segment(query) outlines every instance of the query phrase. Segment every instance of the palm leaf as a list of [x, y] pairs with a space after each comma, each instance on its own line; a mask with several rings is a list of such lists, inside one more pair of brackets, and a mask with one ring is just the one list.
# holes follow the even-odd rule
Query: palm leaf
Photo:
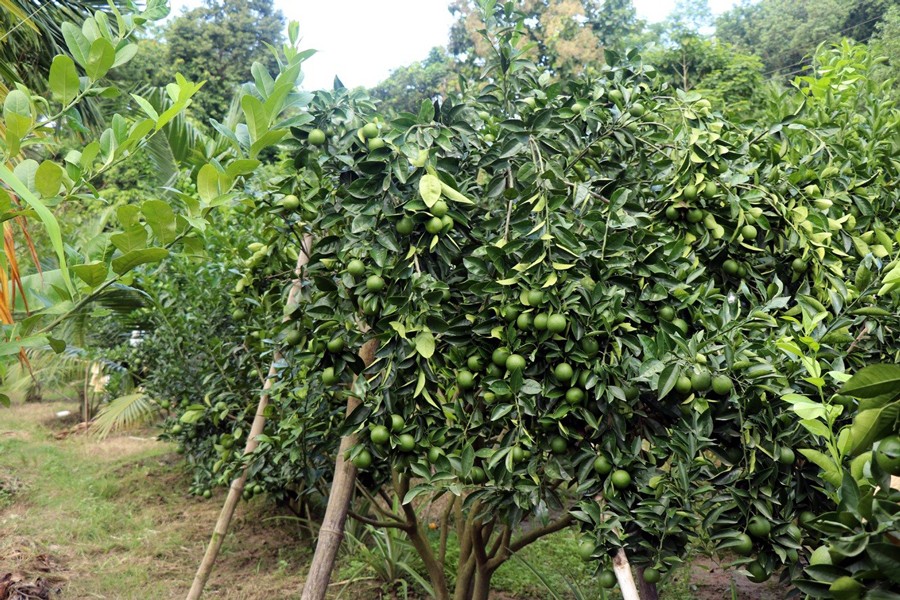
[[135, 426], [149, 421], [156, 414], [156, 404], [142, 391], [118, 397], [103, 407], [95, 419], [91, 427], [91, 432], [95, 434], [99, 439], [103, 439], [113, 431]]

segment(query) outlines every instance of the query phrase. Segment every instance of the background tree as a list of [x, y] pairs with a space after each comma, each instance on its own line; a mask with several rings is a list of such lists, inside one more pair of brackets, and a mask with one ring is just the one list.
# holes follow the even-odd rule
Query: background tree
[[392, 70], [390, 76], [370, 90], [371, 95], [382, 102], [382, 106], [386, 113], [399, 112], [417, 112], [423, 99], [445, 94], [452, 88], [459, 69], [443, 47], [434, 47], [426, 59]]
[[195, 81], [205, 81], [205, 94], [196, 100], [194, 115], [205, 124], [209, 118], [220, 120], [227, 111], [238, 85], [250, 79], [249, 65], [257, 61], [271, 72], [277, 69], [277, 61], [265, 44], [279, 47], [283, 42], [284, 20], [282, 14], [274, 8], [271, 0], [206, 0], [203, 6], [186, 12], [172, 21], [166, 32], [168, 65]]
[[890, 0], [762, 0], [757, 3], [746, 2], [725, 13], [717, 21], [717, 36], [721, 39], [732, 43], [741, 51], [755, 53], [761, 57], [768, 71], [787, 76], [801, 71], [820, 44], [846, 36], [864, 43], [871, 36], [890, 5]]

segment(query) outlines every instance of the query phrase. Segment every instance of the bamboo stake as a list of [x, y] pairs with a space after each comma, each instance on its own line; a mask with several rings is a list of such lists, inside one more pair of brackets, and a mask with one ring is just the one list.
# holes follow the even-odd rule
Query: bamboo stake
[[[357, 471], [351, 461], [345, 459], [351, 448], [358, 442], [355, 433], [342, 438], [335, 462], [334, 474], [325, 515], [320, 529], [315, 552], [303, 590], [301, 600], [324, 600], [327, 592], [337, 553], [344, 535], [344, 528], [355, 485]], [[378, 341], [373, 339], [365, 343], [360, 351], [360, 355], [366, 367], [373, 363]], [[347, 401], [346, 413], [348, 417], [361, 402], [358, 398], [350, 396]]]
[[[231, 483], [228, 495], [215, 525], [213, 534], [187, 596], [187, 600], [198, 600], [207, 582], [243, 491], [248, 475], [249, 466], [243, 469], [238, 477]], [[279, 376], [277, 365], [282, 361], [283, 357], [280, 351], [275, 351], [262, 391], [254, 419], [245, 446], [244, 455], [252, 453], [258, 445], [257, 437], [263, 433], [266, 419], [265, 410], [269, 401], [269, 392]], [[295, 269], [295, 276], [288, 294], [287, 305], [294, 304], [302, 289], [301, 271], [308, 262], [312, 241], [311, 235], [307, 234], [303, 238], [301, 251], [298, 257]]]
[[619, 584], [623, 600], [641, 600], [634, 580], [629, 561], [625, 552], [624, 548], [619, 548], [613, 560], [613, 569]]

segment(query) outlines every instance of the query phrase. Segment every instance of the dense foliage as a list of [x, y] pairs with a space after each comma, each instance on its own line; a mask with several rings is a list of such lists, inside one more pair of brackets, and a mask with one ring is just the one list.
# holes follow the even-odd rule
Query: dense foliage
[[[897, 111], [878, 105], [883, 89], [865, 76], [873, 67], [863, 48], [849, 45], [820, 56], [818, 72], [784, 95], [766, 124], [743, 128], [720, 117], [700, 95], [666, 88], [635, 58], [608, 66], [599, 77], [554, 84], [515, 49], [516, 31], [501, 34], [489, 84], [476, 95], [383, 122], [362, 91], [319, 92], [311, 105], [312, 123], [293, 132], [296, 172], [254, 203], [254, 219], [269, 224], [248, 256], [235, 290], [240, 318], [252, 313], [260, 328], [247, 347], [265, 357], [277, 346], [292, 348], [280, 370], [276, 407], [258, 454], [268, 488], [304, 489], [293, 477], [326, 474], [291, 467], [335, 453], [338, 433], [358, 432], [361, 439], [350, 455], [370, 492], [398, 493], [406, 501], [446, 492], [466, 497], [463, 515], [489, 554], [471, 559], [482, 583], [505, 557], [502, 540], [521, 521], [571, 515], [588, 534], [586, 552], [604, 565], [612, 549], [625, 546], [637, 565], [666, 572], [690, 551], [732, 550], [756, 581], [783, 567], [791, 577], [803, 577], [800, 556], [819, 535], [796, 526], [802, 512], [819, 507], [835, 483], [820, 480], [820, 468], [836, 469], [858, 449], [830, 439], [812, 415], [827, 415], [829, 427], [848, 423], [838, 390], [849, 373], [872, 361], [895, 360], [897, 292], [877, 293], [896, 253], [896, 141]], [[209, 469], [209, 444], [219, 444], [221, 482], [233, 475], [239, 457], [219, 442], [247, 426], [230, 422], [248, 408], [227, 398], [181, 406], [177, 436]], [[287, 282], [300, 236], [309, 231], [315, 239], [300, 305], [285, 307], [289, 322], [278, 326], [277, 295]], [[370, 339], [378, 342], [376, 362], [365, 369], [357, 352]], [[345, 423], [339, 418], [350, 395], [364, 400]], [[466, 555], [455, 570], [465, 580]]]

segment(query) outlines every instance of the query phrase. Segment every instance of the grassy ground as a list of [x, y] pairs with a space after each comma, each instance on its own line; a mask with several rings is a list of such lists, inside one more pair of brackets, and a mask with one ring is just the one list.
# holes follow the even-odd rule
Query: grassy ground
[[[0, 580], [6, 572], [29, 582], [41, 577], [51, 589], [62, 589], [61, 598], [164, 599], [184, 597], [217, 516], [224, 494], [221, 490], [208, 502], [187, 494], [189, 479], [172, 447], [154, 440], [152, 431], [130, 432], [100, 442], [83, 434], [55, 440], [55, 410], [74, 407], [55, 403], [20, 405], [0, 412]], [[206, 598], [245, 600], [298, 597], [303, 575], [312, 551], [312, 540], [303, 536], [297, 522], [277, 512], [262, 499], [241, 503], [208, 587]], [[532, 545], [498, 571], [494, 578], [497, 600], [577, 598], [577, 589], [587, 598], [604, 597], [577, 554], [578, 537], [566, 530]], [[378, 579], [409, 575], [402, 565], [415, 569], [417, 560], [401, 536], [388, 541], [380, 553], [370, 537], [355, 545], [351, 534], [342, 551], [334, 584], [334, 598], [377, 598], [385, 587]], [[697, 567], [672, 578], [660, 596], [665, 600], [730, 598], [730, 579], [736, 582], [739, 598], [783, 598], [785, 592], [751, 585], [739, 575], [708, 573]], [[353, 525], [349, 532], [363, 538], [365, 530]], [[393, 586], [396, 597], [404, 598], [403, 587]], [[417, 588], [413, 583], [408, 591], [415, 598]]]

